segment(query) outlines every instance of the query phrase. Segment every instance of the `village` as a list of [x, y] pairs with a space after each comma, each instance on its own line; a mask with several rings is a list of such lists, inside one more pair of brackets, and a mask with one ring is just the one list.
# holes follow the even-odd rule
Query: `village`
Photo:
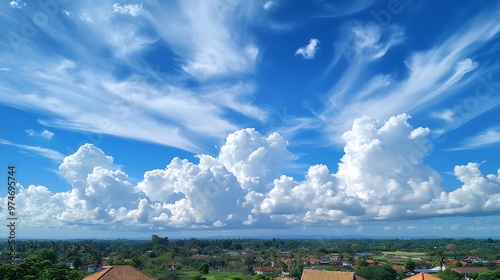
[[18, 256], [13, 264], [8, 260], [6, 243], [0, 258], [0, 279], [25, 279], [29, 276], [40, 277], [44, 275], [50, 279], [83, 279], [87, 280], [124, 279], [114, 275], [137, 275], [138, 279], [155, 279], [159, 280], [176, 279], [252, 280], [257, 279], [270, 280], [283, 280], [300, 279], [304, 280], [343, 279], [356, 280], [413, 279], [479, 279], [500, 279], [500, 241], [491, 239], [333, 239], [328, 240], [272, 239], [268, 240], [254, 239], [170, 239], [153, 235], [151, 240], [87, 240], [65, 241], [18, 241]]

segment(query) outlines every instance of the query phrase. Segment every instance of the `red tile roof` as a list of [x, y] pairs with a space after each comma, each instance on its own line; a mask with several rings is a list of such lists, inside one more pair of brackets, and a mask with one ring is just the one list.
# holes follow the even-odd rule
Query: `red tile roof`
[[154, 280], [154, 278], [150, 276], [145, 274], [137, 269], [129, 265], [124, 265], [122, 266], [112, 266], [101, 271], [92, 274], [84, 278], [83, 280], [121, 280], [125, 279], [130, 280]]
[[462, 274], [475, 273], [479, 273], [487, 271], [489, 271], [487, 268], [483, 267], [455, 267], [451, 269]]

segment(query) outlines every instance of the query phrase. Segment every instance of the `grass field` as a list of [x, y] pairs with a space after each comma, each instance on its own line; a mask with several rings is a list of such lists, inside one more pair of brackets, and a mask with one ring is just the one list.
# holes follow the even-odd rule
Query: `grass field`
[[417, 257], [424, 258], [428, 257], [428, 253], [424, 252], [402, 252], [398, 251], [396, 252], [382, 252], [383, 254], [392, 255], [399, 257], [413, 257], [411, 258]]

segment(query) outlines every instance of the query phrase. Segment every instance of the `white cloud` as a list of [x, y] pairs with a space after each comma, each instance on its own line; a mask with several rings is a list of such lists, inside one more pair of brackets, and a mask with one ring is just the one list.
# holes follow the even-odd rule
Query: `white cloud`
[[480, 213], [487, 214], [492, 214], [500, 208], [500, 178], [500, 168], [497, 174], [482, 175], [478, 163], [468, 163], [467, 165], [455, 166], [454, 174], [462, 183], [461, 187], [448, 193], [442, 191], [439, 196], [435, 198], [429, 203], [422, 206], [422, 210], [434, 213], [451, 215], [464, 214], [476, 214]]
[[85, 11], [85, 12], [80, 13], [79, 17], [82, 21], [90, 23], [94, 22], [93, 21], [89, 14]]
[[72, 14], [73, 16], [72, 12], [69, 11], [64, 9], [61, 9], [61, 11], [66, 17], [71, 18], [72, 18]]
[[14, 8], [21, 9], [27, 5], [26, 3], [20, 0], [14, 0], [16, 1], [12, 1], [9, 3], [12, 8]]
[[6, 145], [16, 147], [22, 150], [37, 154], [38, 155], [56, 162], [60, 162], [64, 157], [64, 155], [63, 155], [57, 151], [41, 147], [25, 145], [13, 143], [4, 139], [0, 139], [0, 145]]
[[265, 10], [269, 10], [270, 9], [276, 5], [275, 1], [269, 0], [265, 2], [263, 6], [263, 7]]
[[318, 48], [319, 41], [317, 39], [313, 38], [311, 38], [308, 45], [304, 47], [302, 47], [296, 50], [295, 55], [303, 55], [301, 56], [305, 59], [313, 59], [315, 55]]
[[484, 131], [477, 135], [470, 137], [468, 137], [461, 142], [458, 147], [457, 147], [450, 150], [465, 150], [482, 148], [486, 146], [490, 146], [491, 145], [500, 143], [500, 130], [497, 128], [491, 128]]
[[[113, 16], [109, 10], [114, 2], [103, 5], [91, 5], [84, 8], [72, 6], [63, 7], [74, 12], [76, 18], [84, 11], [83, 19], [91, 17], [93, 24], [85, 24], [79, 20], [75, 22], [75, 28], [69, 29], [65, 17], [54, 17], [46, 28], [55, 45], [60, 45], [72, 50], [73, 57], [69, 58], [48, 48], [43, 56], [34, 50], [46, 46], [34, 40], [37, 47], [24, 51], [19, 63], [2, 65], [13, 73], [24, 73], [14, 78], [8, 78], [0, 87], [0, 103], [22, 109], [41, 113], [40, 122], [49, 127], [80, 131], [99, 139], [108, 135], [165, 145], [199, 153], [240, 127], [239, 122], [255, 121], [266, 122], [268, 115], [267, 111], [252, 103], [255, 86], [250, 82], [231, 77], [251, 72], [259, 54], [259, 49], [247, 33], [242, 32], [250, 22], [251, 15], [236, 17], [222, 11], [208, 2], [201, 5], [182, 0], [179, 5], [152, 3], [150, 9], [141, 9], [141, 15], [130, 22], [120, 16]], [[173, 62], [159, 62], [155, 66], [148, 65], [144, 58], [150, 48], [158, 48], [172, 56]], [[245, 2], [228, 8], [250, 13], [255, 7]], [[12, 48], [8, 48], [0, 57], [2, 61], [13, 55]], [[213, 68], [214, 72], [202, 70], [201, 64]], [[126, 70], [129, 74], [122, 76], [116, 67]], [[194, 75], [187, 78], [183, 69]], [[204, 79], [217, 76], [222, 79]]]
[[133, 17], [137, 17], [140, 13], [142, 9], [142, 4], [126, 4], [122, 6], [118, 3], [114, 3], [116, 4], [113, 4], [113, 13], [123, 14], [132, 16]]
[[[414, 128], [408, 122], [410, 116], [403, 114], [381, 121], [366, 117], [356, 119], [351, 130], [342, 135], [346, 145], [336, 173], [331, 173], [325, 165], [311, 166], [301, 182], [282, 174], [280, 169], [294, 159], [287, 149], [287, 142], [276, 133], [264, 136], [252, 129], [243, 129], [230, 134], [216, 157], [202, 154], [198, 155], [198, 164], [184, 159], [175, 158], [163, 169], [147, 171], [139, 183], [133, 184], [126, 173], [114, 166], [113, 158], [91, 144], [84, 144], [73, 154], [64, 158], [59, 168], [62, 175], [72, 186], [70, 191], [54, 193], [44, 186], [19, 187], [18, 199], [24, 206], [19, 215], [25, 222], [37, 226], [69, 227], [80, 226], [117, 229], [130, 227], [148, 229], [169, 228], [187, 229], [244, 228], [250, 225], [254, 228], [274, 226], [299, 226], [360, 227], [363, 221], [418, 219], [440, 216], [463, 215], [473, 216], [498, 213], [500, 209], [500, 174], [481, 175], [478, 164], [472, 163], [455, 167], [455, 176], [463, 183], [459, 189], [446, 192], [436, 171], [424, 164], [423, 159], [432, 148], [426, 140], [430, 130], [423, 128]], [[407, 229], [416, 230], [417, 226], [410, 225]], [[387, 226], [384, 230], [394, 230], [394, 226]]]
[[274, 180], [279, 173], [279, 169], [286, 168], [287, 163], [293, 158], [292, 154], [286, 149], [288, 144], [278, 133], [273, 133], [266, 137], [262, 137], [258, 132], [253, 129], [243, 129], [231, 134], [226, 138], [226, 142], [221, 148], [219, 159], [222, 164], [231, 172], [236, 176], [244, 189], [261, 191]]
[[25, 131], [29, 136], [45, 138], [45, 139], [49, 139], [49, 140], [53, 138], [54, 134], [54, 133], [46, 129], [44, 129], [40, 132], [37, 132], [31, 129], [27, 129], [29, 130], [25, 130]]
[[180, 1], [177, 8], [158, 6], [154, 6], [149, 12], [148, 19], [155, 30], [172, 48], [170, 49], [182, 59], [181, 69], [192, 78], [205, 81], [209, 78], [222, 77], [229, 75], [245, 74], [253, 71], [258, 56], [259, 50], [249, 33], [245, 31], [254, 20], [258, 11], [250, 2], [222, 1], [206, 1], [200, 2]]
[[[492, 11], [475, 17], [458, 28], [449, 32], [449, 36], [429, 49], [413, 52], [404, 62], [407, 68], [407, 73], [401, 77], [374, 72], [375, 67], [371, 67], [373, 62], [383, 60], [390, 49], [404, 40], [405, 36], [401, 28], [393, 24], [383, 29], [375, 23], [369, 24], [352, 23], [346, 25], [344, 37], [336, 44], [336, 54], [326, 74], [333, 70], [341, 59], [347, 59], [348, 65], [341, 77], [327, 93], [327, 105], [318, 112], [319, 120], [325, 123], [330, 140], [341, 144], [340, 135], [350, 128], [353, 120], [365, 114], [380, 119], [385, 119], [401, 112], [416, 113], [432, 105], [440, 104], [444, 99], [459, 94], [465, 90], [473, 90], [477, 85], [479, 78], [488, 74], [491, 69], [487, 67], [482, 68], [470, 56], [471, 52], [477, 51], [489, 41], [497, 36], [500, 30], [497, 20], [498, 14]], [[453, 119], [453, 123], [446, 123], [443, 131], [457, 128], [473, 118], [498, 105], [500, 101], [489, 98], [481, 100], [481, 107], [461, 118], [449, 110], [436, 114], [447, 120]], [[384, 76], [384, 82], [367, 91], [366, 84], [370, 84]]]

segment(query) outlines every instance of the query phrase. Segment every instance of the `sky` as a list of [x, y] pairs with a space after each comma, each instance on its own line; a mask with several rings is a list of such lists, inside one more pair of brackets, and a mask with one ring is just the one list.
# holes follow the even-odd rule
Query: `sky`
[[[4, 170], [0, 220], [8, 221], [8, 166], [15, 166], [16, 238], [144, 238], [155, 234], [172, 237], [252, 236], [405, 237], [499, 237], [500, 223], [500, 6], [496, 1], [344, 0], [287, 1], [283, 0], [131, 1], [14, 0], [0, 3], [0, 170]], [[0, 234], [9, 235], [5, 227]]]

